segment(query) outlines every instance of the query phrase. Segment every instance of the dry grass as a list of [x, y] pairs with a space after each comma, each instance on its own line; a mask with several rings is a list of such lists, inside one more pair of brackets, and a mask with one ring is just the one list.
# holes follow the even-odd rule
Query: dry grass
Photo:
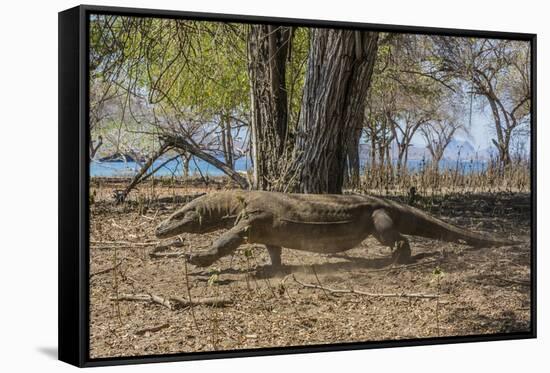
[[417, 193], [423, 196], [440, 195], [451, 193], [491, 193], [508, 192], [529, 193], [531, 188], [530, 183], [530, 169], [529, 160], [523, 159], [515, 159], [510, 165], [504, 168], [500, 167], [496, 160], [490, 160], [485, 168], [481, 170], [475, 168], [478, 161], [474, 160], [467, 162], [458, 162], [453, 169], [436, 169], [431, 164], [423, 162], [418, 170], [412, 171], [405, 169], [399, 172], [393, 168], [386, 165], [369, 168], [365, 170], [359, 189], [365, 192], [383, 195], [401, 194], [405, 191], [409, 191], [411, 187], [416, 188]]

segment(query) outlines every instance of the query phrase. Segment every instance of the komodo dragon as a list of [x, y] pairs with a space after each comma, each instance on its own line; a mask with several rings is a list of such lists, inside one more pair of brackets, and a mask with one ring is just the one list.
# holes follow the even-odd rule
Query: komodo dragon
[[202, 267], [209, 266], [218, 259], [233, 252], [243, 243], [259, 243], [265, 245], [271, 258], [271, 264], [275, 268], [281, 265], [281, 247], [320, 253], [335, 253], [352, 249], [372, 234], [381, 244], [395, 249], [392, 256], [394, 261], [404, 264], [410, 260], [411, 250], [406, 235], [420, 236], [450, 242], [456, 242], [478, 247], [513, 245], [517, 242], [468, 231], [444, 222], [429, 215], [419, 209], [376, 197], [359, 195], [336, 195], [290, 194], [261, 191], [239, 191], [216, 192], [197, 198], [178, 210], [156, 227], [157, 238], [166, 238], [184, 233], [205, 233], [224, 228], [230, 228], [214, 242], [209, 250], [187, 255], [188, 262]]

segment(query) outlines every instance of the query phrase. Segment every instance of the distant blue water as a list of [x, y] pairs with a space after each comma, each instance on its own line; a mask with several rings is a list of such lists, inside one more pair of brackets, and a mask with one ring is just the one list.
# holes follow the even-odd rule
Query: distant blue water
[[[439, 169], [443, 171], [444, 170], [458, 170], [465, 173], [479, 172], [483, 171], [487, 169], [488, 165], [487, 161], [475, 160], [459, 160], [461, 161], [454, 160], [444, 159], [439, 162]], [[409, 171], [420, 171], [431, 165], [425, 161], [419, 160], [411, 160], [407, 162], [407, 166]]]
[[[93, 177], [130, 177], [135, 175], [139, 170], [141, 166], [135, 162], [102, 162], [92, 161], [90, 164], [90, 175]], [[198, 167], [204, 176], [221, 176], [225, 174], [213, 166], [197, 158], [191, 160], [189, 167], [189, 172], [190, 176], [199, 176]], [[173, 160], [165, 165], [155, 173], [155, 176], [183, 176], [183, 162], [177, 160]], [[460, 161], [458, 164], [459, 171], [466, 173], [484, 171], [487, 167], [487, 161]], [[411, 160], [407, 162], [409, 171], [420, 171], [428, 165], [420, 160]], [[251, 166], [250, 161], [243, 157], [236, 161], [235, 168], [238, 171], [245, 171]], [[453, 170], [457, 168], [457, 160], [442, 160], [440, 163], [440, 169], [446, 169]], [[163, 163], [163, 160], [157, 160], [150, 170], [154, 169]]]
[[[90, 161], [90, 176], [95, 177], [130, 177], [135, 175], [140, 170], [141, 166], [138, 162], [106, 162]], [[224, 175], [224, 173], [208, 163], [194, 157], [189, 164], [189, 176], [200, 176], [198, 168], [200, 168], [200, 172], [205, 176], [219, 176]], [[180, 160], [172, 160], [165, 165], [156, 172], [154, 176], [183, 176], [183, 162]], [[236, 170], [240, 171], [244, 171], [248, 168], [249, 164], [245, 158], [240, 158], [235, 163]], [[154, 162], [149, 171], [151, 171], [162, 164], [165, 160], [160, 159]]]

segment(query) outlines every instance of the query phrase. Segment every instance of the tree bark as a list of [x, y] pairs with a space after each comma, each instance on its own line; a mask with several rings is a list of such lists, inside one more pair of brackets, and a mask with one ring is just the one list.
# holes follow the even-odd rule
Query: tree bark
[[294, 171], [297, 176], [297, 185], [292, 189], [305, 193], [341, 193], [344, 180], [344, 174], [348, 145], [356, 128], [361, 126], [363, 118], [367, 92], [370, 82], [376, 55], [378, 34], [374, 33], [345, 30], [321, 29], [312, 29], [309, 56], [295, 147]]
[[251, 126], [252, 160], [254, 165], [253, 184], [254, 189], [270, 189], [270, 183], [269, 178], [279, 176], [279, 162], [284, 150], [286, 140], [288, 109], [286, 85], [286, 62], [289, 50], [291, 33], [289, 27], [266, 25], [252, 25], [248, 37], [248, 71], [250, 83], [251, 109]]
[[355, 188], [360, 185], [360, 154], [359, 150], [361, 134], [362, 134], [362, 128], [360, 127], [353, 131], [352, 137], [348, 145], [347, 157], [348, 157], [347, 165], [348, 177], [348, 182], [350, 187]]
[[181, 156], [183, 162], [182, 169], [183, 174], [183, 178], [186, 179], [189, 177], [189, 173], [190, 169], [189, 164], [191, 159], [191, 155], [186, 152], [182, 152], [180, 156]]
[[[495, 131], [497, 135], [497, 140], [492, 139], [492, 141], [499, 153], [499, 161], [503, 169], [505, 167], [511, 163], [511, 159], [509, 151], [509, 144], [510, 140], [509, 137], [505, 134], [496, 100], [489, 94], [484, 94], [490, 105], [495, 125]], [[506, 117], [506, 112], [502, 114]]]
[[231, 131], [231, 124], [230, 119], [228, 115], [224, 115], [221, 117], [220, 130], [221, 128], [222, 145], [226, 164], [230, 166], [234, 170], [233, 151], [233, 143]]
[[371, 144], [370, 154], [371, 162], [370, 166], [372, 169], [376, 168], [376, 144], [378, 139], [377, 138], [375, 130], [376, 129], [372, 130], [371, 129], [371, 134], [370, 138]]
[[95, 156], [100, 147], [102, 146], [103, 142], [102, 136], [98, 136], [97, 144], [93, 139], [91, 140], [90, 141], [90, 159], [93, 159]]

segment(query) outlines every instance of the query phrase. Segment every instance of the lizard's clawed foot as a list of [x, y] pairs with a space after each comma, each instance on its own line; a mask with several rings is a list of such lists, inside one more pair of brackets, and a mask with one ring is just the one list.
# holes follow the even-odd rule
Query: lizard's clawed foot
[[199, 267], [205, 267], [209, 266], [214, 263], [217, 259], [214, 255], [206, 253], [198, 253], [194, 254], [187, 254], [184, 256], [185, 258], [189, 263]]

